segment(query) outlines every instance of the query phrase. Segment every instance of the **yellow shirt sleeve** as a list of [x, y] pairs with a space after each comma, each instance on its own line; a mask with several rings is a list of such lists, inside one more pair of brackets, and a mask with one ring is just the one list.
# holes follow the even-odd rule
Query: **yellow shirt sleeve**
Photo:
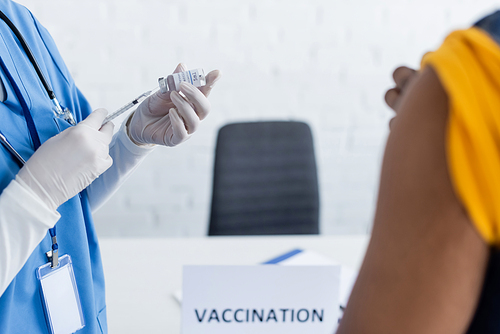
[[449, 99], [449, 114], [446, 139], [447, 162], [452, 183], [459, 198], [476, 228], [485, 241], [492, 245], [500, 246], [500, 47], [487, 33], [479, 28], [474, 27], [466, 30], [455, 31], [448, 36], [437, 51], [426, 54], [422, 61], [422, 67], [431, 66], [437, 73]]

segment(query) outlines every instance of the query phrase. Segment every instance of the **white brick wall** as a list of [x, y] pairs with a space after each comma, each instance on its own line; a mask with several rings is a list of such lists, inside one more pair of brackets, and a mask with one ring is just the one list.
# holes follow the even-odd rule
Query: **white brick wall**
[[113, 0], [21, 0], [51, 32], [77, 83], [95, 108], [104, 107], [113, 110], [142, 92], [153, 87], [158, 77], [166, 75], [180, 62], [207, 70], [218, 68], [224, 75], [211, 96], [213, 112], [193, 138], [178, 148], [156, 150], [115, 196], [95, 216], [99, 234], [109, 236], [198, 236], [206, 234], [210, 203], [214, 144], [218, 128], [227, 122], [272, 119], [290, 119], [307, 121], [312, 128], [315, 141], [321, 191], [321, 228], [323, 233], [363, 233], [369, 230], [374, 209], [381, 158], [391, 112], [383, 103], [384, 92], [391, 84], [391, 70], [402, 64], [417, 66], [423, 53], [436, 47], [451, 29], [466, 27], [495, 7], [494, 0], [357, 0]]

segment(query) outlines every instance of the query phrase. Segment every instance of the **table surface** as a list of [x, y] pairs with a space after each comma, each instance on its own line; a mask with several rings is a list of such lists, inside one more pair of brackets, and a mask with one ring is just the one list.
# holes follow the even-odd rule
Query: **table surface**
[[179, 304], [173, 297], [174, 292], [181, 290], [182, 274], [182, 265], [251, 265], [260, 263], [297, 248], [313, 250], [354, 269], [359, 269], [369, 240], [369, 236], [278, 236], [232, 237], [178, 238], [139, 239], [118, 239], [102, 238], [100, 243], [106, 283], [108, 325], [110, 333], [180, 333], [181, 309]]

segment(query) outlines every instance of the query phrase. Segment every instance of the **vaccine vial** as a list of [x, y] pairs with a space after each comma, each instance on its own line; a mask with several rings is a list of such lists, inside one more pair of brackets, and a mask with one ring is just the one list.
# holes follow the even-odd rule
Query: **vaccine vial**
[[171, 91], [180, 91], [180, 82], [187, 82], [197, 87], [205, 86], [206, 82], [205, 75], [203, 69], [195, 69], [184, 72], [176, 73], [170, 75], [166, 78], [160, 78], [159, 80], [160, 92], [165, 93]]

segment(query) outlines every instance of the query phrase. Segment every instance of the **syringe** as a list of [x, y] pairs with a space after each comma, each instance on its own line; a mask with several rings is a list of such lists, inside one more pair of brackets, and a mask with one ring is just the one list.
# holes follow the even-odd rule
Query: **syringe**
[[147, 98], [160, 90], [163, 93], [174, 91], [180, 91], [180, 82], [187, 82], [197, 87], [205, 86], [206, 82], [205, 75], [203, 69], [197, 69], [193, 70], [172, 74], [165, 78], [162, 77], [158, 79], [159, 86], [142, 94], [133, 100], [109, 115], [103, 120], [102, 126], [139, 104]]
[[145, 92], [130, 102], [120, 108], [106, 117], [103, 122], [102, 125], [104, 125], [110, 121], [121, 115], [132, 108], [139, 105], [139, 104], [147, 98], [155, 93], [160, 90], [160, 87], [157, 87], [153, 89]]

